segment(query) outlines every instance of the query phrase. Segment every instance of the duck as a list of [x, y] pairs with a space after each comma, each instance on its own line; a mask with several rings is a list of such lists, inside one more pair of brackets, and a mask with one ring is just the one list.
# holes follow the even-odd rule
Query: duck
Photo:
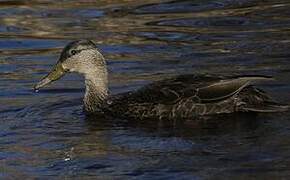
[[106, 60], [100, 52], [92, 40], [77, 40], [70, 43], [64, 47], [57, 62], [49, 73], [44, 77], [34, 86], [34, 90], [37, 91], [50, 83], [59, 79], [64, 76], [67, 72], [75, 72], [84, 76], [85, 84], [85, 92], [83, 100], [84, 111], [89, 114], [104, 113], [112, 116], [139, 119], [189, 119], [241, 112], [252, 112], [256, 113], [279, 112], [288, 110], [289, 106], [277, 102], [264, 91], [254, 86], [256, 81], [270, 81], [274, 79], [270, 76], [260, 75], [244, 75], [236, 76], [220, 75], [198, 74], [187, 74], [179, 75], [154, 82], [144, 86], [136, 90], [113, 95], [109, 94], [108, 85], [108, 73]]

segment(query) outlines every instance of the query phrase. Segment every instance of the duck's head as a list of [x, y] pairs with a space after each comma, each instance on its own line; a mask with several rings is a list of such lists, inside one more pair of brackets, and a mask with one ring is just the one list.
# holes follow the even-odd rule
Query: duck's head
[[[92, 71], [98, 71], [98, 69], [102, 69], [106, 66], [105, 61], [103, 57], [99, 52], [96, 47], [96, 46], [92, 41], [88, 40], [77, 40], [79, 41], [74, 41], [68, 44], [63, 50], [58, 61], [50, 73], [43, 78], [40, 82], [35, 85], [34, 89], [37, 90], [60, 78], [67, 72], [76, 72], [85, 75], [92, 73]], [[100, 67], [102, 68], [97, 68]]]

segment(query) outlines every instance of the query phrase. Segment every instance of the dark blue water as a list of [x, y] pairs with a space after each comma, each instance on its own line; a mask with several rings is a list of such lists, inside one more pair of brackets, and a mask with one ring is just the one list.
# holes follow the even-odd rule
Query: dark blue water
[[290, 2], [286, 0], [271, 1], [267, 0], [207, 0], [159, 1], [155, 0], [141, 1], [127, 1], [123, 0], [109, 1], [35, 1], [0, 1], [0, 8], [0, 179], [32, 179], [69, 178], [81, 179], [219, 179], [287, 179], [290, 175], [290, 113], [251, 115], [240, 114], [201, 121], [187, 121], [183, 123], [151, 122], [134, 122], [123, 119], [110, 119], [102, 117], [87, 117], [82, 110], [82, 99], [84, 91], [83, 78], [77, 75], [70, 74], [39, 93], [33, 93], [32, 88], [51, 68], [56, 61], [63, 46], [73, 40], [87, 38], [95, 41], [107, 60], [110, 73], [110, 91], [115, 93], [133, 90], [150, 82], [178, 74], [192, 73], [233, 74], [260, 74], [275, 76], [276, 82], [259, 85], [281, 102], [289, 103], [290, 99]]

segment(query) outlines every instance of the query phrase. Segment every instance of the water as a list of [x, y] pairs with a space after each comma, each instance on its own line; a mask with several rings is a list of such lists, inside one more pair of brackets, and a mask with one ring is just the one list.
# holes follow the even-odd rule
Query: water
[[285, 179], [290, 176], [290, 124], [289, 113], [261, 115], [238, 115], [202, 121], [188, 121], [184, 123], [148, 122], [128, 122], [123, 119], [110, 119], [102, 117], [86, 117], [82, 110], [82, 98], [84, 91], [83, 78], [77, 75], [70, 74], [39, 93], [33, 93], [32, 86], [48, 72], [57, 59], [63, 46], [72, 40], [86, 38], [94, 40], [108, 61], [110, 73], [110, 91], [115, 93], [133, 90], [152, 81], [179, 74], [192, 73], [247, 74], [256, 74], [273, 75], [278, 80], [270, 84], [260, 84], [266, 90], [282, 102], [289, 103], [290, 81], [289, 51], [290, 47], [290, 2], [286, 0], [271, 1], [267, 0], [247, 0], [167, 1], [163, 0], [133, 1], [118, 0], [112, 1], [0, 1], [0, 144], [0, 179], [15, 179], [52, 178], [57, 176], [61, 179], [65, 178], [108, 179], [146, 178], [165, 179], [244, 179], [248, 178], [261, 179]]

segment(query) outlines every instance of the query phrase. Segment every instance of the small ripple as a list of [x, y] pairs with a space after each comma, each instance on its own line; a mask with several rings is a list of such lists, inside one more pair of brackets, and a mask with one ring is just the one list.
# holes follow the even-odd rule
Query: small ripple
[[27, 39], [17, 40], [5, 39], [1, 39], [0, 42], [0, 47], [2, 50], [13, 49], [35, 49], [48, 48], [60, 47], [64, 45], [66, 43], [63, 41], [59, 41], [44, 39]]
[[27, 118], [38, 119], [42, 117], [44, 117], [49, 118], [49, 117], [59, 113], [62, 114], [64, 114], [60, 112], [65, 112], [70, 114], [72, 110], [79, 107], [82, 105], [82, 101], [81, 99], [77, 99], [63, 100], [59, 99], [59, 100], [52, 102], [47, 101], [41, 102], [37, 104], [32, 104], [34, 105], [27, 106], [19, 111], [15, 114], [15, 118], [22, 118], [26, 119]]
[[26, 28], [19, 26], [14, 26], [12, 25], [8, 26], [10, 25], [4, 26], [5, 25], [0, 25], [0, 32], [3, 33], [11, 33], [11, 32], [15, 33], [19, 33], [24, 32], [29, 30], [30, 29]]
[[[268, 28], [275, 27], [275, 28], [288, 26], [290, 25], [290, 21], [288, 20], [273, 20], [249, 17], [241, 17], [237, 16], [233, 17], [229, 16], [224, 16], [222, 17], [216, 17], [200, 18], [202, 17], [196, 18], [186, 18], [165, 20], [148, 22], [147, 25], [154, 26], [166, 26], [182, 28], [180, 27], [202, 28], [207, 28], [209, 29], [204, 29], [204, 31], [214, 31], [214, 30], [210, 28], [226, 28], [237, 27], [236, 31], [240, 31], [244, 28], [248, 28], [243, 30], [248, 31], [252, 29], [257, 30], [263, 28]], [[235, 31], [235, 29], [231, 29], [231, 31]]]
[[163, 3], [149, 4], [143, 5], [136, 8], [133, 12], [133, 13], [138, 14], [153, 14], [172, 13], [190, 13], [198, 11], [203, 11], [209, 9], [215, 9], [223, 7], [223, 5], [219, 3], [211, 2], [203, 3], [205, 2], [196, 2], [184, 0], [180, 1], [172, 1]]

